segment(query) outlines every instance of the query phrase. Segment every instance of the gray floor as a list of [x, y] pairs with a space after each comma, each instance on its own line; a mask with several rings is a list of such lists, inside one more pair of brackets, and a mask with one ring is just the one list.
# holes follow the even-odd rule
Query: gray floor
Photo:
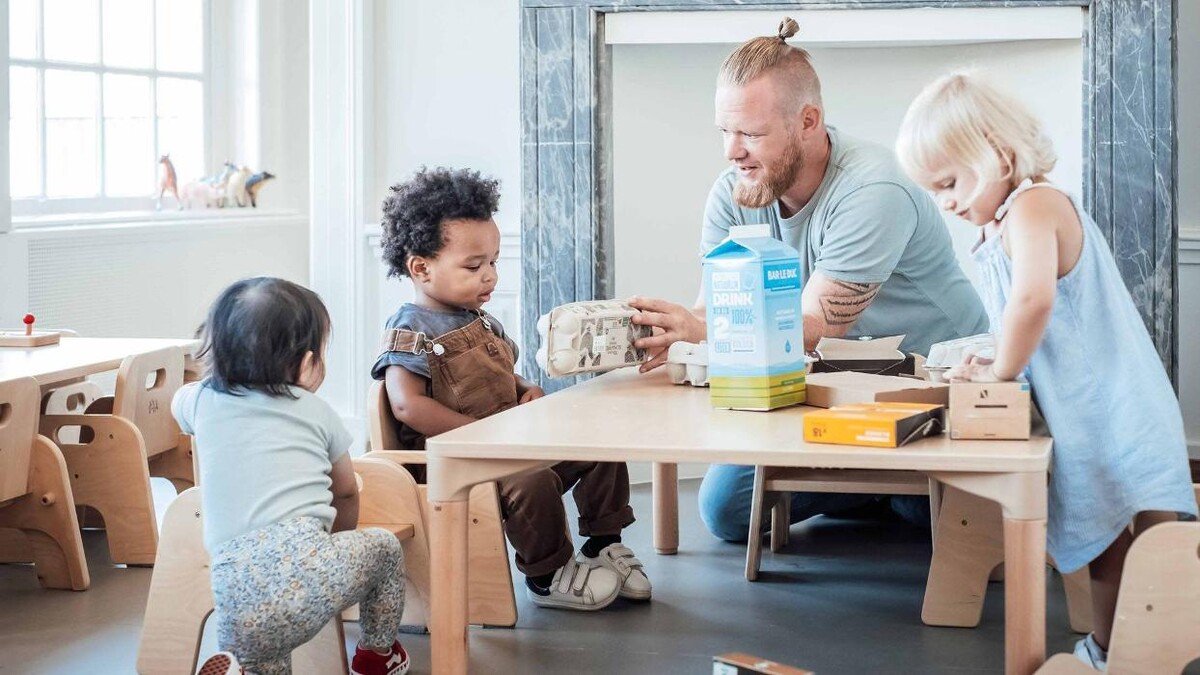
[[[766, 551], [761, 581], [751, 584], [743, 579], [744, 547], [717, 542], [703, 528], [696, 513], [694, 481], [681, 486], [681, 544], [678, 556], [655, 556], [650, 545], [649, 490], [643, 485], [634, 487], [634, 508], [643, 518], [629, 529], [626, 539], [640, 555], [655, 586], [655, 599], [646, 605], [622, 601], [599, 613], [577, 613], [534, 608], [518, 593], [519, 623], [516, 629], [473, 629], [471, 638], [473, 673], [711, 673], [711, 656], [728, 651], [742, 651], [831, 675], [837, 673], [1001, 673], [1003, 669], [1003, 588], [992, 583], [980, 627], [973, 629], [932, 628], [921, 625], [919, 615], [930, 552], [929, 531], [900, 524], [818, 518], [793, 527], [790, 549], [775, 556]], [[151, 570], [111, 566], [102, 533], [84, 534], [93, 588], [81, 593], [40, 590], [30, 567], [0, 564], [0, 674], [132, 673]], [[1069, 650], [1077, 637], [1069, 633], [1060, 582], [1051, 575], [1047, 611], [1049, 653]], [[413, 673], [431, 673], [428, 635], [401, 636], [413, 659]], [[214, 639], [208, 634], [203, 652], [215, 651]], [[348, 643], [357, 638], [357, 627], [347, 625]]]

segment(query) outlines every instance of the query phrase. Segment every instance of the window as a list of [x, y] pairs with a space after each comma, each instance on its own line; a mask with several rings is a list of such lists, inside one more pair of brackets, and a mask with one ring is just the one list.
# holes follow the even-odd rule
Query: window
[[207, 70], [208, 12], [206, 0], [9, 0], [9, 141], [10, 183], [14, 216], [93, 211], [109, 211], [151, 208], [157, 193], [160, 155], [169, 155], [181, 185], [206, 173], [208, 74]]

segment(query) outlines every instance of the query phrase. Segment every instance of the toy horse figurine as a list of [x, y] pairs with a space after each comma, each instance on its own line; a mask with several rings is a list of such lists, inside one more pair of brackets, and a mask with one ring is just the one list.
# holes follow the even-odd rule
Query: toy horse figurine
[[229, 177], [228, 181], [224, 194], [225, 204], [231, 207], [235, 204], [239, 207], [244, 207], [249, 203], [248, 194], [246, 188], [246, 184], [252, 173], [249, 167], [242, 167]]
[[161, 156], [158, 162], [163, 166], [163, 170], [159, 185], [159, 193], [156, 205], [156, 210], [161, 210], [163, 193], [169, 191], [173, 194], [177, 202], [179, 210], [184, 207], [180, 199], [177, 182], [177, 174], [172, 162], [169, 160], [169, 153]]
[[265, 171], [263, 172], [254, 174], [248, 177], [245, 182], [245, 190], [249, 198], [250, 204], [253, 208], [257, 206], [257, 194], [265, 182], [275, 177], [274, 175]]

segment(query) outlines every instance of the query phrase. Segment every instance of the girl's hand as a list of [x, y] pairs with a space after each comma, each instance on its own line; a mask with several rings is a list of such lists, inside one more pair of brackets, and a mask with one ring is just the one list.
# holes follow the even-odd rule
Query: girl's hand
[[517, 404], [524, 404], [536, 399], [544, 397], [546, 392], [540, 387], [533, 384], [522, 393]]
[[1003, 381], [994, 372], [991, 359], [973, 357], [971, 362], [958, 365], [948, 371], [946, 377], [952, 382], [977, 382], [986, 383]]

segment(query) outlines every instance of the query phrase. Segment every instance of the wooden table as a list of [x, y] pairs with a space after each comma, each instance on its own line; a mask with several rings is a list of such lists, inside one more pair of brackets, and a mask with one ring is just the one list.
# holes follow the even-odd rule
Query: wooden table
[[59, 344], [32, 348], [0, 347], [0, 380], [22, 377], [34, 377], [44, 391], [55, 386], [81, 380], [90, 375], [117, 370], [126, 357], [172, 346], [182, 347], [189, 353], [198, 348], [198, 341], [194, 339], [123, 338], [95, 338], [63, 337]]
[[[467, 673], [469, 656], [467, 616], [467, 497], [472, 486], [563, 461], [651, 461], [665, 467], [678, 462], [722, 463], [832, 469], [918, 470], [939, 481], [999, 503], [1003, 510], [1005, 538], [1006, 674], [1023, 675], [1034, 672], [1045, 659], [1045, 611], [1046, 480], [1052, 440], [1039, 436], [1027, 441], [951, 441], [945, 434], [894, 450], [804, 443], [800, 418], [809, 408], [796, 407], [763, 413], [711, 409], [707, 389], [670, 385], [662, 371], [640, 377], [633, 369], [623, 369], [427, 440], [432, 582], [431, 622], [433, 671], [440, 674]], [[673, 483], [655, 499], [657, 534], [669, 533], [675, 514]], [[675, 478], [672, 466], [656, 476]]]

